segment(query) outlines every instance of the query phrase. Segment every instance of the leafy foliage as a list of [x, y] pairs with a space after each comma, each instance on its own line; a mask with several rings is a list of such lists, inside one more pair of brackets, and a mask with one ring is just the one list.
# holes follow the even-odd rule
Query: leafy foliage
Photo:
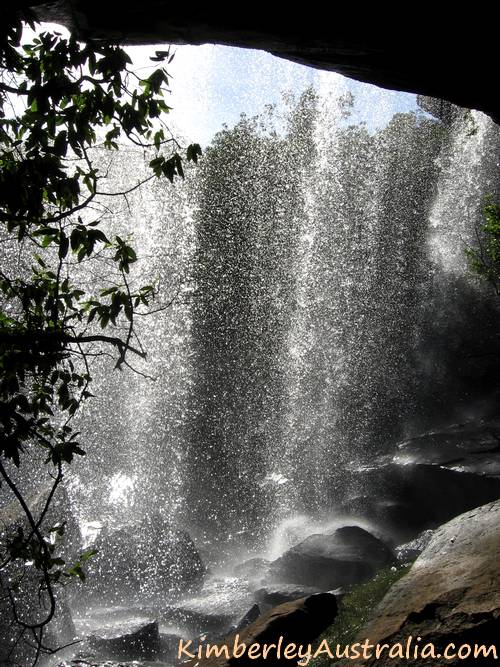
[[[169, 131], [163, 119], [170, 109], [165, 100], [169, 76], [162, 66], [143, 79], [132, 72], [130, 56], [116, 43], [79, 43], [75, 37], [45, 32], [23, 45], [21, 18], [9, 16], [0, 38], [0, 222], [4, 243], [16, 246], [25, 258], [31, 256], [30, 271], [0, 269], [0, 484], [12, 493], [25, 514], [26, 526], [6, 535], [0, 543], [0, 572], [31, 562], [39, 573], [39, 598], [44, 617], [35, 622], [25, 620], [17, 613], [14, 588], [2, 581], [21, 635], [37, 643], [35, 661], [44, 649], [43, 632], [54, 616], [56, 603], [53, 587], [72, 577], [85, 578], [84, 565], [93, 552], [84, 553], [75, 564], [68, 563], [57, 553], [65, 525], [45, 526], [48, 509], [63, 478], [65, 466], [86, 453], [80, 435], [72, 426], [72, 419], [83, 402], [92, 397], [89, 354], [104, 349], [114, 351], [116, 367], [129, 366], [128, 354], [146, 355], [134, 331], [134, 314], [148, 306], [157, 294], [154, 285], [133, 288], [128, 273], [138, 257], [129, 239], [109, 238], [101, 227], [106, 199], [116, 194], [101, 187], [106, 178], [92, 162], [92, 148], [100, 146], [117, 151], [122, 140], [154, 153], [150, 163], [152, 174], [142, 182], [132, 185], [129, 192], [154, 177], [183, 177], [183, 157], [196, 163], [202, 151], [196, 143], [184, 151]], [[41, 512], [37, 517], [16, 483], [15, 470], [34, 447], [45, 452], [45, 462], [54, 481]], [[119, 279], [117, 284], [87, 287], [77, 265], [98, 259], [111, 265]], [[169, 50], [150, 58], [156, 64], [172, 59]], [[25, 16], [34, 30], [33, 16]], [[105, 333], [112, 326], [116, 334]]]
[[482, 279], [490, 283], [494, 288], [497, 294], [500, 296], [500, 206], [488, 197], [483, 208], [484, 222], [478, 233], [477, 238], [478, 244], [476, 248], [470, 248], [466, 249], [466, 255], [468, 259], [470, 267], [474, 273]]
[[[354, 641], [363, 627], [374, 613], [377, 606], [395, 583], [409, 571], [411, 565], [402, 565], [402, 566], [386, 568], [381, 570], [369, 581], [352, 587], [341, 600], [337, 616], [334, 623], [316, 641], [318, 647], [323, 640], [327, 639], [329, 646], [333, 649], [340, 645], [340, 650]], [[322, 667], [330, 664], [326, 656], [322, 655], [310, 662], [312, 667]]]

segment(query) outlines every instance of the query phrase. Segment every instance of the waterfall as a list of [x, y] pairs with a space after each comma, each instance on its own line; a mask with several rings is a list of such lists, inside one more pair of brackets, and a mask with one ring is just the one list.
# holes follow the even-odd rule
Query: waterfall
[[[81, 427], [87, 435], [87, 456], [72, 469], [71, 482], [83, 521], [101, 520], [112, 527], [118, 527], [130, 520], [141, 521], [151, 512], [151, 498], [155, 498], [155, 506], [164, 510], [169, 520], [175, 525], [183, 494], [185, 406], [189, 391], [190, 365], [189, 335], [190, 319], [187, 298], [190, 288], [190, 277], [193, 249], [193, 231], [190, 208], [184, 188], [153, 181], [117, 201], [103, 221], [109, 232], [121, 234], [124, 238], [133, 233], [133, 241], [140, 259], [131, 271], [131, 286], [154, 284], [160, 295], [152, 307], [153, 314], [136, 318], [135, 326], [138, 337], [147, 351], [147, 361], [130, 357], [131, 368], [110, 372], [112, 364], [108, 358], [98, 358], [92, 367], [96, 397], [86, 405], [81, 420]], [[130, 187], [131, 175], [138, 181], [148, 175], [147, 158], [139, 151], [124, 149], [113, 160], [110, 176], [113, 191], [122, 191]], [[109, 153], [96, 151], [95, 161], [109, 167]], [[106, 267], [102, 272], [106, 280]]]
[[[31, 343], [36, 354], [48, 355], [53, 389], [62, 381], [51, 422], [63, 424], [66, 382], [78, 384], [84, 400], [71, 418], [81, 450], [55, 479], [47, 440], [27, 442], [20, 461], [4, 461], [14, 485], [0, 484], [0, 532], [22, 551], [10, 549], [0, 580], [4, 644], [14, 643], [22, 614], [41, 611], [47, 593], [34, 585], [39, 555], [22, 536], [44, 533], [49, 563], [67, 570], [53, 575], [54, 583], [73, 583], [57, 589], [51, 645], [64, 641], [63, 653], [47, 657], [46, 667], [98, 659], [170, 664], [181, 637], [205, 644], [247, 629], [246, 623], [283, 600], [325, 591], [346, 594], [338, 609], [341, 626], [352, 599], [399, 577], [440, 523], [498, 497], [497, 436], [500, 363], [500, 303], [497, 292], [473, 271], [468, 250], [485, 246], [485, 202], [500, 202], [500, 129], [487, 116], [435, 99], [383, 90], [256, 52], [205, 45], [179, 48], [172, 81], [174, 110], [168, 118], [174, 147], [200, 140], [204, 151], [197, 164], [184, 160], [185, 178], [156, 179], [148, 164], [157, 152], [130, 142], [111, 152], [99, 144], [85, 153], [85, 161], [97, 169], [99, 185], [78, 211], [78, 223], [98, 225], [109, 239], [125, 238], [137, 252], [138, 261], [119, 269], [107, 256], [111, 244], [88, 256], [71, 252], [77, 238], [63, 222], [60, 247], [33, 237], [34, 246], [8, 236], [2, 240], [2, 261], [7, 274], [32, 281], [34, 260], [57, 280], [56, 300], [77, 286], [84, 310], [55, 317], [49, 300], [45, 306], [64, 352], [53, 351], [38, 332]], [[34, 374], [14, 392], [30, 391], [40, 403], [51, 398]], [[96, 297], [128, 304], [116, 319], [105, 314]], [[52, 372], [52, 359], [67, 359], [71, 373]], [[148, 304], [135, 294], [146, 284], [157, 296]], [[6, 316], [7, 340], [24, 340]], [[72, 371], [82, 368], [93, 378], [88, 386]], [[43, 420], [36, 438], [52, 438]], [[68, 444], [62, 435], [58, 446], [66, 462]], [[79, 157], [71, 155], [68, 169], [78, 168]], [[19, 307], [6, 300], [5, 313]], [[366, 581], [370, 588], [350, 588]]]
[[[221, 560], [239, 551], [274, 551], [289, 531], [304, 531], [308, 522], [331, 520], [346, 493], [345, 470], [367, 463], [405, 436], [486, 410], [485, 396], [498, 370], [490, 357], [479, 361], [474, 350], [497, 351], [498, 309], [495, 297], [469, 274], [464, 251], [479, 229], [484, 194], [498, 195], [499, 129], [481, 113], [460, 111], [442, 121], [397, 96], [326, 73], [312, 75], [309, 70], [287, 62], [282, 82], [292, 89], [268, 106], [252, 100], [259, 113], [234, 120], [208, 139], [200, 166], [188, 170], [185, 182], [172, 186], [156, 180], [113, 202], [104, 222], [112, 232], [133, 236], [140, 260], [131, 275], [136, 284], [154, 282], [161, 290], [155, 313], [135, 323], [149, 360], [135, 363], [136, 371], [111, 372], [109, 359], [97, 357], [92, 365], [95, 397], [86, 407], [79, 424], [87, 443], [87, 457], [73, 466], [67, 481], [79, 520], [92, 527], [96, 521], [113, 528], [144, 521], [154, 507], [171, 525], [187, 528], [211, 558]], [[113, 158], [98, 149], [94, 159], [111, 174], [109, 189], [120, 190], [147, 173], [148, 157], [128, 146]], [[367, 100], [376, 100], [378, 117], [366, 119]], [[266, 57], [262, 54], [249, 79], [260, 74]], [[196, 79], [211, 80], [201, 65]], [[219, 52], [207, 60], [217, 70]], [[95, 269], [106, 279], [106, 266]], [[208, 100], [206, 85], [200, 96]]]
[[[471, 390], [470, 377], [475, 361], [456, 363], [464, 351], [491, 344], [492, 323], [498, 322], [498, 307], [487, 290], [469, 275], [463, 243], [457, 244], [458, 227], [466, 230], [469, 244], [481, 222], [482, 197], [497, 188], [498, 130], [481, 113], [472, 116], [476, 132], [470, 132], [471, 115], [462, 113], [450, 126], [419, 111], [396, 114], [386, 126], [374, 132], [362, 124], [349, 122], [355, 100], [336, 86], [328, 91], [307, 90], [288, 114], [288, 123], [268, 116], [242, 122], [219, 135], [206, 153], [197, 187], [195, 278], [197, 301], [193, 308], [192, 344], [195, 351], [190, 468], [195, 485], [188, 504], [201, 519], [197, 525], [250, 534], [250, 541], [272, 531], [278, 523], [303, 512], [318, 518], [343, 498], [344, 470], [385, 452], [397, 439], [464, 415], [464, 406], [482, 398], [479, 383]], [[478, 334], [473, 323], [478, 316], [489, 322], [490, 331]], [[441, 253], [454, 253], [453, 269], [435, 254], [438, 244]], [[467, 217], [458, 202], [469, 201]]]

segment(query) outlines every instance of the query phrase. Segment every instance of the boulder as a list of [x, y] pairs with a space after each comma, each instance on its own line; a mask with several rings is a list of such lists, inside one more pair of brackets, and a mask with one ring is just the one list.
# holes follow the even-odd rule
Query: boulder
[[[500, 502], [496, 501], [458, 516], [435, 531], [430, 541], [407, 574], [394, 585], [373, 613], [372, 619], [359, 633], [359, 639], [370, 638], [370, 643], [406, 643], [408, 637], [421, 637], [420, 646], [432, 641], [440, 654], [451, 641], [457, 649], [462, 643], [493, 645], [497, 644], [500, 630]], [[380, 658], [361, 663], [380, 667], [423, 664], [422, 660]], [[471, 659], [475, 665], [494, 664], [491, 655], [489, 660]], [[447, 665], [470, 664], [463, 660], [458, 659], [442, 662]]]
[[99, 602], [109, 604], [133, 600], [140, 594], [141, 578], [138, 564], [136, 546], [134, 542], [134, 536], [128, 529], [120, 529], [112, 532], [103, 531], [92, 546], [98, 552], [87, 564], [87, 580], [74, 601], [76, 607], [80, 607], [79, 602], [85, 603], [87, 597], [98, 598]]
[[291, 584], [281, 584], [280, 586], [267, 586], [259, 589], [254, 592], [254, 599], [264, 610], [268, 610], [281, 604], [305, 597], [321, 592], [320, 589], [312, 587], [301, 587]]
[[308, 586], [314, 586], [323, 590], [329, 590], [339, 587], [345, 587], [362, 581], [374, 575], [377, 570], [394, 562], [395, 558], [391, 549], [382, 541], [359, 526], [344, 526], [326, 535], [312, 535], [290, 549], [270, 565], [270, 573], [276, 580]]
[[[277, 644], [281, 636], [284, 647], [287, 643], [302, 644], [308, 644], [318, 637], [335, 619], [337, 612], [337, 605], [335, 595], [328, 593], [322, 593], [283, 604], [262, 615], [253, 623], [238, 633], [238, 639], [248, 647], [255, 643], [260, 645], [269, 644]], [[266, 659], [252, 658], [251, 662], [246, 652], [239, 659], [230, 655], [229, 660], [224, 655], [212, 656], [199, 661], [195, 658], [184, 663], [185, 667], [194, 667], [198, 664], [202, 664], [206, 667], [225, 667], [236, 664], [251, 664], [272, 667], [283, 664], [294, 664], [294, 660], [276, 659], [276, 654], [270, 653]], [[231, 652], [236, 635], [232, 634], [217, 646], [227, 646]]]
[[205, 574], [205, 569], [198, 552], [189, 534], [173, 527], [159, 515], [154, 515], [139, 525], [130, 525], [114, 531], [102, 531], [94, 545], [98, 552], [88, 563], [88, 578], [82, 593], [109, 603], [134, 602], [139, 601], [146, 596], [150, 599], [189, 590], [200, 584]]
[[184, 591], [196, 588], [203, 580], [206, 569], [191, 537], [186, 531], [174, 527], [158, 513], [152, 513], [143, 523], [139, 532], [139, 539], [137, 543], [139, 567], [141, 572], [141, 592], [149, 594], [156, 591], [167, 592]]
[[156, 619], [145, 622], [138, 622], [130, 621], [120, 626], [113, 625], [109, 628], [103, 628], [99, 634], [90, 636], [87, 641], [89, 649], [100, 659], [152, 660], [160, 655], [161, 647], [161, 642]]

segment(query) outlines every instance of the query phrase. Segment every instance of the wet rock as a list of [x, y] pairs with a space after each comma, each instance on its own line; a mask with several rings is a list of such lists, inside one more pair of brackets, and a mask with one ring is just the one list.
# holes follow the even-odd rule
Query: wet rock
[[87, 582], [83, 592], [93, 598], [104, 600], [108, 603], [141, 601], [146, 595], [150, 599], [162, 598], [167, 593], [174, 593], [193, 589], [201, 583], [206, 572], [198, 552], [189, 534], [184, 531], [172, 528], [160, 515], [153, 515], [141, 524], [128, 526], [112, 532], [103, 531], [94, 545], [99, 553], [89, 562]]
[[320, 589], [312, 587], [301, 587], [290, 584], [282, 584], [278, 586], [272, 585], [261, 588], [254, 592], [254, 599], [264, 610], [268, 610], [281, 604], [309, 596], [321, 592]]
[[[322, 593], [280, 605], [262, 615], [253, 623], [239, 633], [239, 641], [249, 646], [254, 643], [263, 644], [276, 644], [282, 636], [284, 645], [292, 642], [296, 644], [307, 644], [317, 638], [335, 619], [337, 612], [337, 605], [335, 595], [328, 593]], [[207, 667], [225, 667], [236, 664], [243, 664], [266, 665], [272, 667], [282, 664], [294, 664], [293, 660], [284, 660], [278, 661], [275, 654], [268, 654], [267, 659], [254, 659], [250, 660], [245, 652], [239, 659], [231, 657], [228, 661], [224, 655], [203, 659], [203, 665]], [[232, 651], [235, 635], [231, 634], [219, 646], [225, 645]], [[194, 659], [186, 663], [186, 667], [194, 667], [198, 661]]]
[[391, 549], [382, 541], [359, 526], [344, 526], [327, 535], [312, 535], [302, 542], [288, 550], [284, 555], [271, 564], [270, 573], [276, 580], [308, 586], [314, 586], [323, 590], [329, 590], [339, 587], [343, 587], [360, 582], [374, 575], [377, 570], [393, 562], [395, 558]]
[[430, 541], [434, 532], [431, 530], [426, 530], [413, 540], [397, 547], [395, 549], [396, 556], [399, 562], [404, 563], [409, 563], [415, 560], [420, 554]]
[[270, 561], [264, 558], [251, 558], [235, 566], [233, 570], [234, 575], [239, 577], [248, 579], [250, 580], [260, 578], [265, 575], [270, 563]]
[[103, 628], [101, 632], [88, 638], [87, 642], [90, 650], [100, 658], [108, 659], [145, 660], [150, 660], [155, 658], [160, 654], [161, 644], [157, 621], [150, 621], [146, 623], [126, 623], [121, 627]]
[[[360, 638], [370, 637], [371, 643], [405, 643], [409, 636], [421, 638], [420, 645], [430, 642], [434, 643], [437, 652], [442, 652], [451, 641], [457, 647], [464, 643], [493, 645], [497, 643], [500, 630], [500, 548], [500, 500], [462, 514], [436, 530], [430, 541], [407, 574], [395, 584], [373, 613], [372, 619], [359, 633]], [[380, 667], [423, 664], [422, 660], [413, 661], [386, 658], [361, 663]], [[491, 658], [470, 660], [476, 665], [494, 664]], [[447, 665], [466, 664], [466, 660], [446, 660]]]
[[343, 505], [343, 511], [358, 518], [363, 518], [375, 523], [393, 536], [397, 544], [413, 539], [426, 529], [433, 529], [468, 510], [500, 498], [500, 479], [449, 469], [438, 464], [402, 463], [391, 462], [366, 469], [355, 471], [353, 477], [358, 487], [369, 490], [366, 495], [359, 495], [349, 498]]
[[480, 475], [500, 476], [500, 418], [490, 418], [453, 425], [447, 428], [423, 434], [417, 437], [409, 439], [399, 444], [396, 451], [392, 455], [392, 462], [406, 464], [429, 464], [442, 466], [462, 472], [468, 472]]
[[[348, 486], [355, 490], [349, 497], [341, 502], [340, 510], [348, 515], [370, 521], [392, 537], [395, 543], [402, 543], [413, 540], [425, 530], [435, 528], [466, 511], [500, 498], [500, 417], [491, 416], [487, 418], [454, 425], [423, 434], [400, 443], [389, 453], [371, 462], [369, 466], [352, 470], [350, 479], [343, 481], [342, 490]], [[332, 491], [331, 502], [339, 504]]]
[[[83, 600], [88, 597], [96, 598], [110, 604], [117, 602], [134, 599], [140, 594], [141, 580], [134, 534], [127, 529], [121, 529], [113, 532], [103, 532], [98, 538], [93, 546], [98, 552], [89, 563], [87, 570], [87, 581], [82, 588]], [[78, 597], [74, 602], [78, 607]]]
[[223, 576], [212, 576], [206, 578], [202, 588], [191, 595], [182, 597], [183, 599], [170, 604], [168, 608], [162, 605], [162, 619], [166, 623], [180, 631], [187, 632], [189, 637], [206, 632], [210, 637], [227, 635], [253, 604], [252, 589], [246, 581], [240, 578]]

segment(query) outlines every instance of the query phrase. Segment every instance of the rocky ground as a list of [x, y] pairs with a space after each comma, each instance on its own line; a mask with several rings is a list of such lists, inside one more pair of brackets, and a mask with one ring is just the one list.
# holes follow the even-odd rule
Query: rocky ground
[[[432, 638], [439, 643], [448, 638], [488, 639], [500, 630], [500, 575], [496, 558], [500, 537], [500, 419], [453, 426], [400, 443], [393, 452], [352, 473], [362, 493], [352, 492], [340, 509], [343, 524], [300, 540], [275, 559], [253, 558], [237, 564], [232, 573], [209, 575], [190, 536], [166, 524], [160, 516], [151, 517], [146, 540], [136, 544], [127, 530], [100, 534], [100, 556], [93, 561], [88, 585], [69, 601], [74, 614], [72, 619], [66, 602], [60, 606], [59, 633], [66, 638], [75, 634], [83, 640], [78, 647], [50, 662], [59, 665], [64, 658], [77, 664], [97, 664], [107, 661], [134, 661], [174, 664], [179, 638], [219, 642], [237, 632], [260, 637], [280, 618], [278, 626], [305, 604], [314, 609], [319, 593], [330, 592], [330, 599], [340, 599], [344, 591], [373, 577], [378, 571], [416, 560], [409, 573], [392, 587], [366, 630], [372, 638], [396, 640], [410, 633]], [[335, 604], [331, 601], [328, 614], [307, 614], [307, 637], [318, 637]], [[9, 512], [2, 511], [0, 523], [13, 523]], [[9, 627], [0, 623], [2, 638], [8, 637]], [[170, 603], [165, 604], [165, 590], [169, 590]]]

